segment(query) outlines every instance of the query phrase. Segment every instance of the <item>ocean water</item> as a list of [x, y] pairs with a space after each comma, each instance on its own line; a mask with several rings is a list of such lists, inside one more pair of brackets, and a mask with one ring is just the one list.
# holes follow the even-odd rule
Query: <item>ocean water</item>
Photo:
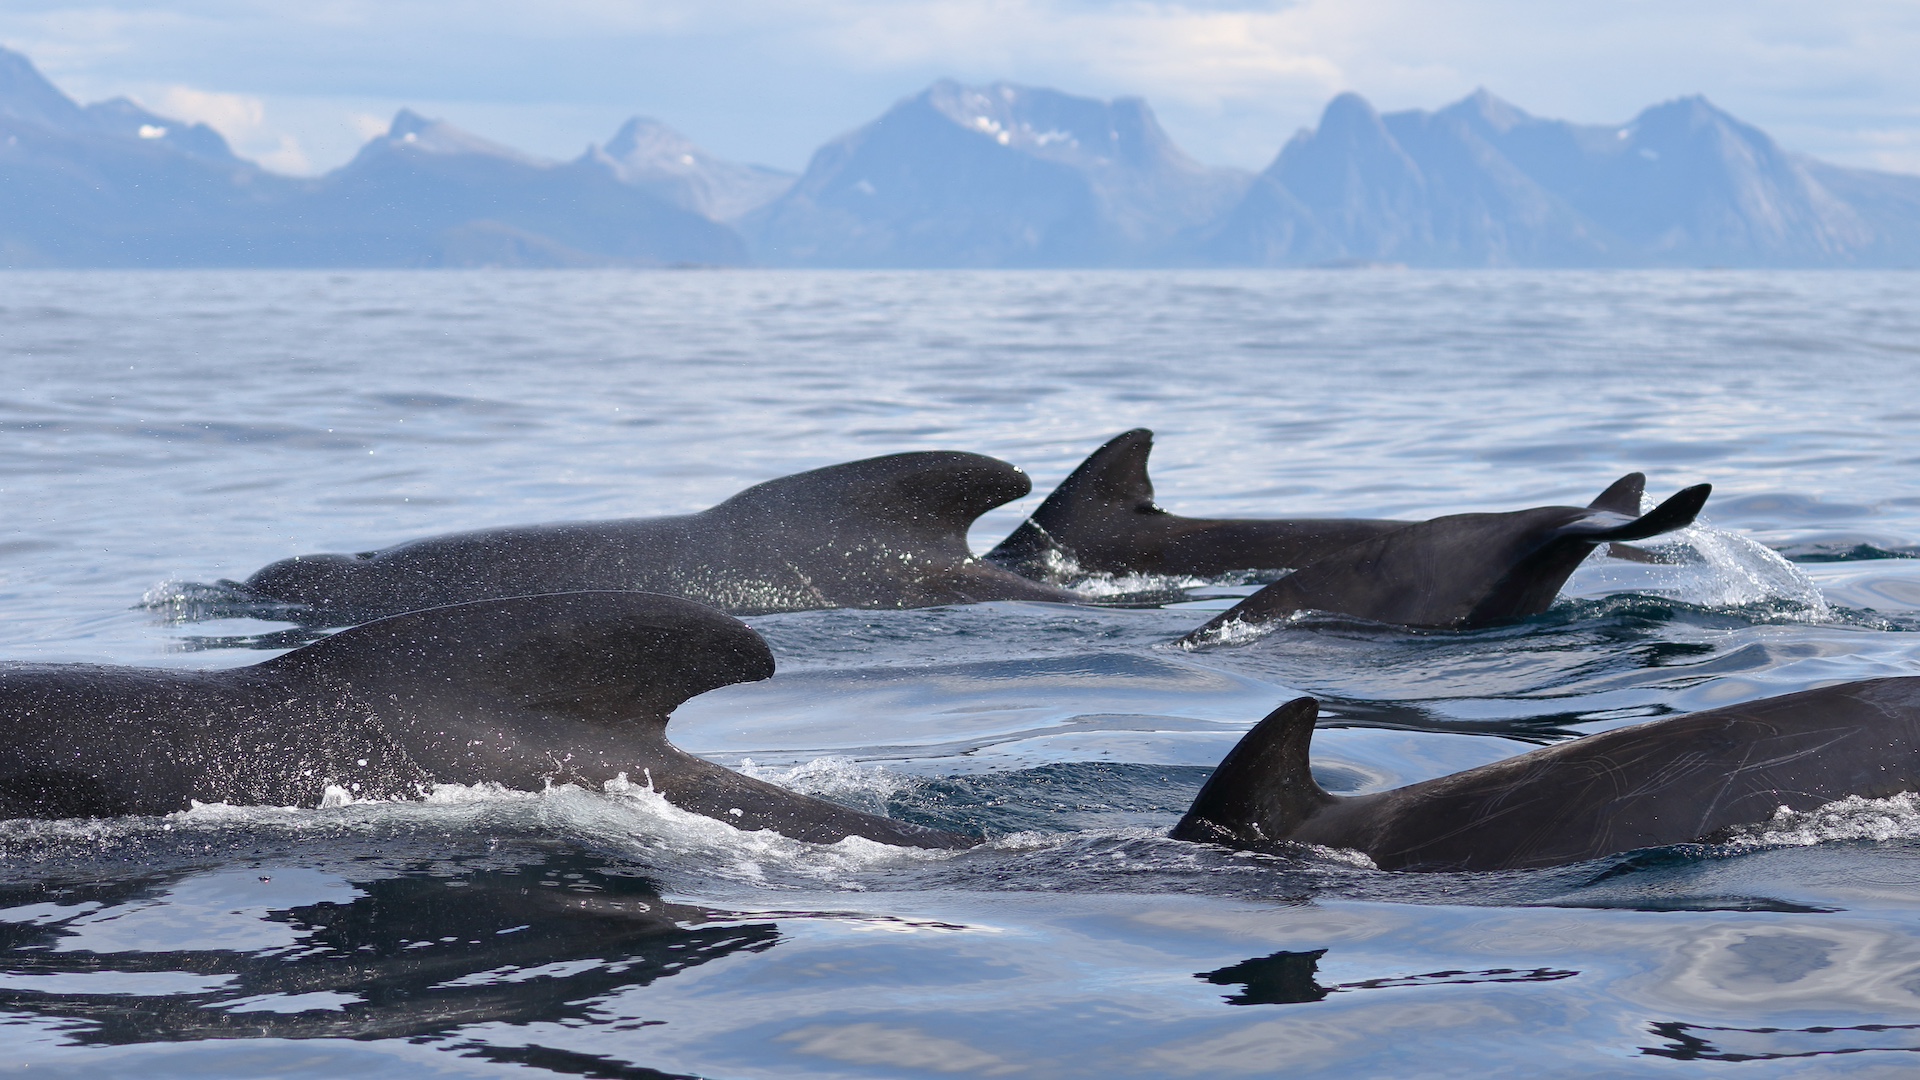
[[1920, 798], [1854, 801], [1762, 824], [1725, 843], [1635, 853], [1552, 870], [1483, 874], [1386, 874], [1349, 852], [1242, 855], [1163, 838], [1214, 764], [1255, 719], [1302, 692], [1323, 700], [1315, 772], [1337, 792], [1393, 787], [1608, 727], [1841, 681], [1920, 670], [1920, 275], [1828, 273], [787, 273], [697, 272], [0, 274], [0, 658], [209, 668], [253, 663], [307, 639], [299, 627], [205, 610], [194, 589], [298, 552], [366, 549], [424, 534], [499, 524], [689, 512], [766, 478], [873, 454], [935, 447], [988, 452], [1027, 468], [1037, 494], [983, 518], [970, 538], [984, 552], [1105, 437], [1138, 425], [1158, 432], [1153, 471], [1162, 506], [1191, 515], [1419, 516], [1586, 501], [1625, 471], [1645, 470], [1652, 497], [1711, 480], [1705, 521], [1668, 542], [1669, 565], [1590, 560], [1546, 615], [1475, 633], [1420, 633], [1313, 617], [1247, 642], [1187, 653], [1167, 645], [1249, 588], [1205, 582], [1161, 607], [983, 606], [757, 616], [781, 674], [689, 701], [670, 726], [681, 746], [799, 790], [991, 838], [970, 853], [904, 852], [856, 840], [822, 848], [690, 816], [639, 790], [449, 788], [420, 803], [291, 808], [205, 806], [163, 818], [0, 824], [0, 1065], [34, 1076], [1088, 1077], [1474, 1075], [1911, 1075], [1920, 1052]]

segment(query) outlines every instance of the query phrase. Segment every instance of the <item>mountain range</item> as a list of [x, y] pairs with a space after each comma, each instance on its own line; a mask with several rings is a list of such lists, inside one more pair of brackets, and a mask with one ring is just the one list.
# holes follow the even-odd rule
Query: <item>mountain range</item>
[[1650, 107], [1624, 125], [1585, 125], [1534, 117], [1482, 90], [1441, 110], [1379, 113], [1354, 93], [1333, 98], [1315, 127], [1295, 134], [1261, 173], [1206, 166], [1181, 153], [1140, 98], [1104, 101], [1003, 83], [977, 88], [943, 80], [817, 150], [802, 175], [716, 158], [657, 120], [632, 118], [608, 142], [566, 162], [535, 158], [404, 109], [347, 164], [317, 178], [283, 177], [237, 156], [213, 128], [166, 119], [125, 98], [81, 106], [45, 79], [24, 56], [0, 48], [0, 265], [18, 267], [352, 267], [765, 265], [807, 267], [1040, 267], [1297, 266], [1384, 263], [1440, 267], [1920, 267], [1920, 177], [1835, 166], [1785, 151], [1763, 132], [1692, 96]]

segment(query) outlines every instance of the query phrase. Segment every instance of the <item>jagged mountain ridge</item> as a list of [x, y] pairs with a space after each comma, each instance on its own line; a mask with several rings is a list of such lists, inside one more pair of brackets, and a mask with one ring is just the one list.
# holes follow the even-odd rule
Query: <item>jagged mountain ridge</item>
[[1535, 118], [1482, 90], [1442, 110], [1379, 114], [1359, 96], [1345, 93], [1329, 104], [1318, 127], [1298, 133], [1253, 183], [1246, 198], [1195, 245], [1200, 261], [1247, 265], [1298, 265], [1344, 260], [1439, 266], [1856, 266], [1920, 264], [1914, 209], [1920, 202], [1920, 178], [1844, 169], [1787, 153], [1763, 133], [1694, 96], [1653, 106], [1625, 125], [1585, 125]]
[[1102, 101], [1004, 83], [975, 88], [944, 80], [890, 108], [882, 117], [823, 146], [787, 193], [741, 220], [758, 256], [775, 265], [868, 266], [1011, 266], [1134, 265], [1156, 263], [1179, 231], [1209, 219], [1231, 202], [1245, 183], [1244, 174], [1195, 164], [1174, 146], [1142, 100], [1129, 98]]
[[685, 263], [737, 265], [749, 261], [744, 242], [732, 229], [587, 162], [545, 162], [405, 109], [347, 165], [314, 180], [279, 176], [237, 157], [213, 129], [165, 119], [124, 98], [82, 107], [44, 79], [25, 57], [0, 49], [0, 265], [97, 267], [268, 266], [290, 267], [659, 265]]
[[1838, 167], [1784, 151], [1765, 134], [1694, 96], [1653, 106], [1624, 125], [1585, 125], [1534, 117], [1482, 90], [1441, 110], [1379, 113], [1359, 95], [1340, 94], [1257, 175], [1203, 166], [1180, 152], [1141, 99], [1098, 100], [1002, 82], [978, 88], [943, 80], [819, 149], [802, 176], [718, 159], [660, 122], [635, 116], [606, 143], [569, 162], [545, 161], [405, 110], [348, 164], [316, 179], [281, 177], [237, 156], [211, 127], [168, 120], [123, 97], [82, 107], [45, 79], [25, 57], [0, 48], [0, 264], [16, 266], [557, 266], [698, 264], [860, 267], [1285, 266], [1379, 262], [1427, 266], [1920, 266], [1920, 177]]
[[715, 157], [670, 127], [647, 116], [630, 118], [604, 147], [590, 147], [585, 157], [607, 169], [622, 181], [645, 188], [677, 206], [718, 221], [731, 222], [778, 197], [794, 183], [794, 174], [764, 166], [732, 162]]

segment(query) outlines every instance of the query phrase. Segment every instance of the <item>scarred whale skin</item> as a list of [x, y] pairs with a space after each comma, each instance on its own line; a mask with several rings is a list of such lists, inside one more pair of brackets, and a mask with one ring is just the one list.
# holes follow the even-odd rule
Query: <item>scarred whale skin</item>
[[1074, 572], [1215, 577], [1236, 571], [1298, 569], [1356, 543], [1398, 530], [1411, 522], [1350, 518], [1308, 519], [1212, 519], [1179, 517], [1158, 507], [1146, 467], [1154, 434], [1144, 427], [1115, 436], [1080, 464], [1018, 528], [984, 557], [989, 561], [1039, 580], [1057, 580]]
[[1881, 798], [1920, 789], [1920, 677], [1893, 677], [1831, 686], [1588, 735], [1465, 771], [1374, 794], [1342, 798], [1322, 791], [1309, 772], [1309, 747], [1318, 709], [1312, 697], [1292, 700], [1256, 725], [1224, 759], [1171, 836], [1253, 850], [1288, 842], [1360, 850], [1385, 870], [1492, 870], [1556, 866], [1637, 849], [1714, 839], [1732, 828], [1768, 821], [1781, 806], [1801, 812], [1851, 796]]
[[1587, 507], [1544, 507], [1506, 513], [1452, 515], [1417, 523], [1351, 546], [1272, 583], [1181, 639], [1188, 646], [1215, 642], [1233, 625], [1257, 626], [1309, 610], [1344, 614], [1378, 622], [1426, 628], [1471, 629], [1544, 612], [1577, 566], [1600, 544], [1643, 539], [1691, 525], [1712, 490], [1706, 483], [1685, 489], [1639, 517], [1625, 510], [1629, 493], [1635, 509], [1645, 478], [1636, 472], [1620, 479]]
[[681, 808], [749, 830], [770, 829], [797, 839], [828, 844], [853, 835], [897, 845], [943, 848], [971, 845], [975, 840], [858, 812], [747, 777], [679, 750], [666, 740], [667, 715], [684, 700], [713, 688], [771, 677], [774, 658], [760, 637], [740, 621], [683, 599], [638, 593], [589, 592], [492, 600], [415, 612], [358, 626], [260, 664], [221, 671], [181, 671], [88, 665], [0, 664], [0, 818], [97, 817], [174, 812], [195, 801], [253, 805], [316, 805], [331, 784], [365, 798], [411, 797], [432, 784], [493, 782], [524, 791], [569, 782], [597, 788], [623, 774]]
[[1073, 595], [974, 558], [965, 542], [968, 526], [982, 513], [1030, 491], [1027, 475], [1008, 463], [976, 454], [937, 451], [902, 453], [816, 469], [758, 484], [705, 511], [682, 516], [505, 527], [424, 538], [367, 553], [309, 555], [274, 563], [253, 574], [242, 586], [253, 597], [304, 606], [321, 620], [348, 623], [414, 610], [487, 598], [582, 590], [635, 590], [682, 596], [737, 615], [830, 608], [905, 608], [998, 600], [1073, 601]]

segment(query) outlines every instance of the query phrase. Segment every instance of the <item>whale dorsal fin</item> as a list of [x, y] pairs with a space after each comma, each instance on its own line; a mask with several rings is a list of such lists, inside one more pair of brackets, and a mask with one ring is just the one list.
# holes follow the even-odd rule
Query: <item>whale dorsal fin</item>
[[1644, 473], [1634, 472], [1621, 477], [1606, 489], [1588, 505], [1590, 509], [1605, 510], [1629, 516], [1639, 516], [1646, 479]]
[[769, 678], [775, 667], [767, 644], [743, 622], [700, 604], [664, 595], [621, 592], [579, 592], [479, 601], [398, 615], [357, 626], [258, 666], [285, 675], [319, 681], [363, 697], [500, 701], [534, 711], [602, 721], [663, 721], [674, 708], [693, 696], [726, 685]]
[[1019, 527], [985, 556], [988, 561], [1024, 572], [1044, 572], [1046, 556], [1052, 551], [1073, 555], [1078, 544], [1111, 542], [1116, 535], [1115, 520], [1122, 519], [1119, 528], [1125, 530], [1124, 518], [1137, 514], [1165, 515], [1154, 503], [1154, 490], [1146, 468], [1154, 433], [1139, 427], [1113, 437], [1085, 459]]
[[920, 451], [895, 454], [829, 466], [767, 481], [744, 490], [715, 507], [711, 513], [765, 516], [778, 523], [803, 514], [805, 520], [834, 519], [855, 526], [871, 523], [897, 527], [961, 543], [974, 520], [987, 511], [1031, 492], [1031, 480], [1016, 466], [989, 456], [955, 451]]
[[1239, 846], [1269, 844], [1287, 838], [1316, 810], [1335, 798], [1320, 788], [1310, 773], [1309, 750], [1318, 710], [1314, 697], [1300, 697], [1281, 706], [1253, 727], [1222, 760], [1171, 834], [1174, 839], [1233, 844]]
[[1154, 490], [1146, 468], [1152, 447], [1153, 432], [1149, 429], [1136, 428], [1115, 436], [1091, 454], [1053, 493], [1035, 516], [1045, 511], [1048, 504], [1066, 494], [1072, 498], [1094, 498], [1138, 512], [1150, 512], [1159, 510], [1154, 504]]

